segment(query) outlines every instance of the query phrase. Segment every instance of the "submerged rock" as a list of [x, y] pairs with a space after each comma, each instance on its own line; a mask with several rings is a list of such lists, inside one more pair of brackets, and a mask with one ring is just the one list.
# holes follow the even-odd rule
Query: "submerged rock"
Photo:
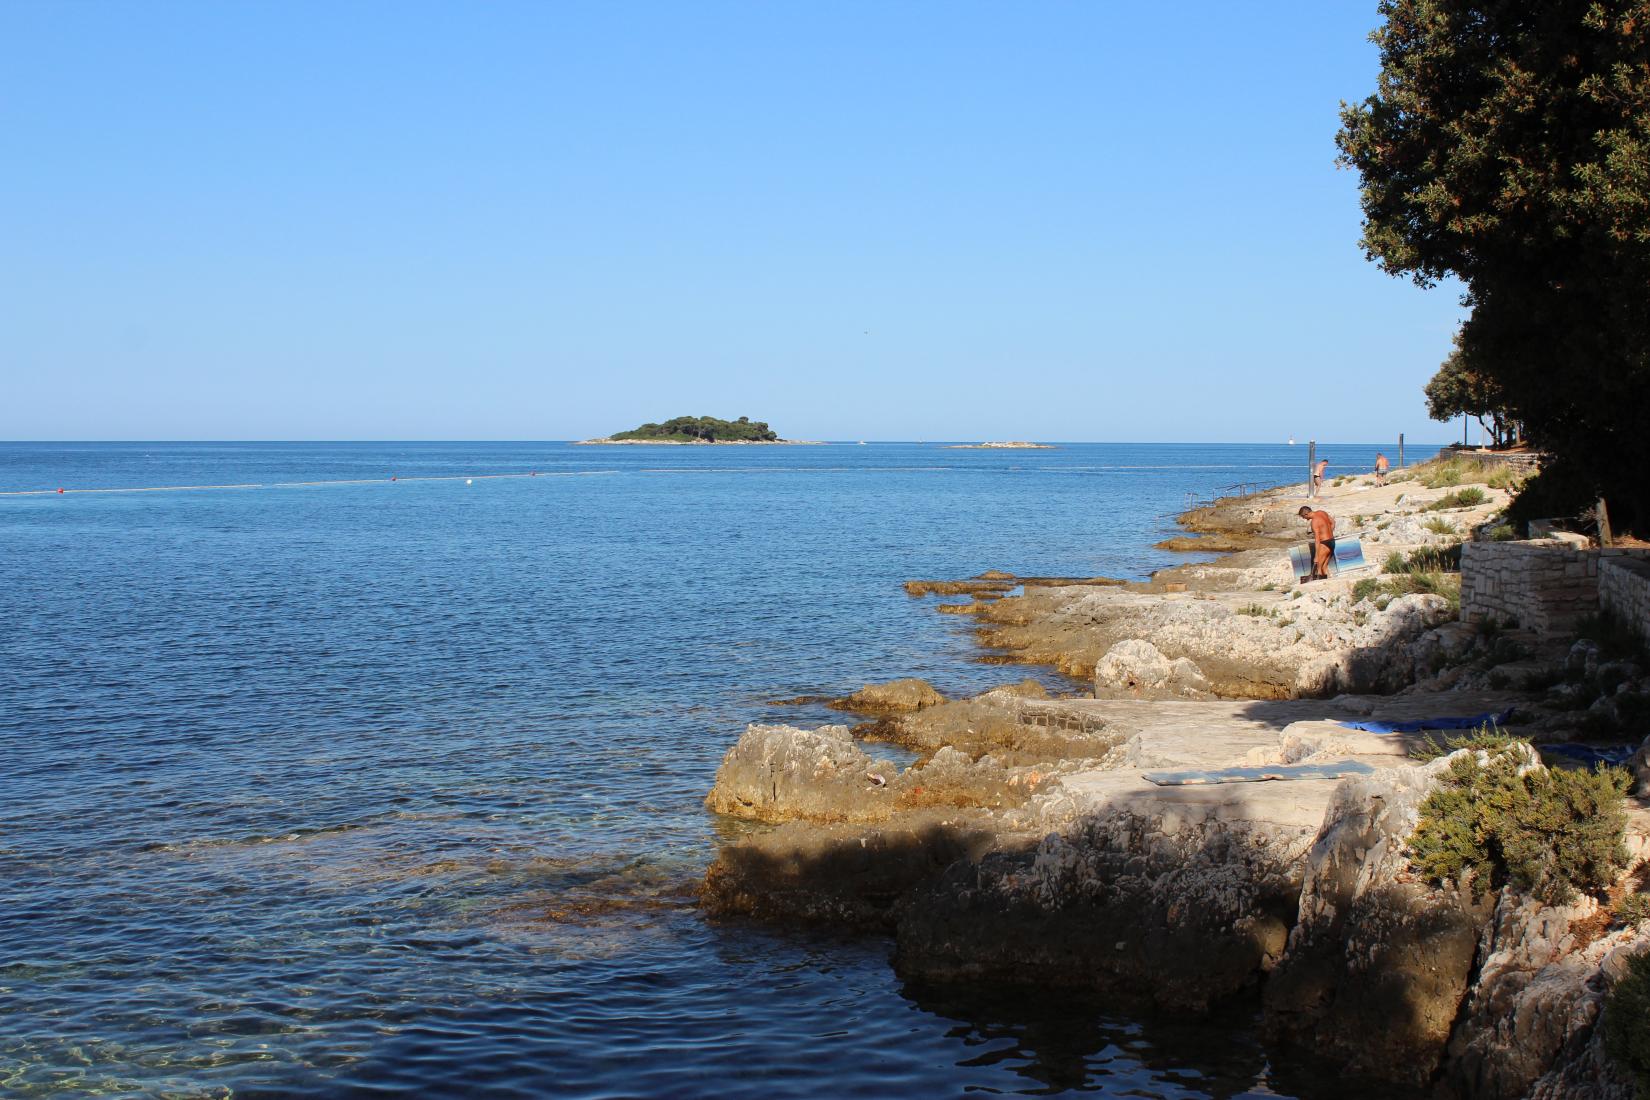
[[981, 811], [944, 814], [934, 811], [904, 815], [880, 827], [793, 823], [723, 848], [707, 872], [701, 895], [701, 906], [712, 916], [736, 915], [858, 929], [889, 929], [894, 923], [896, 902], [961, 859], [978, 857], [1000, 839]]

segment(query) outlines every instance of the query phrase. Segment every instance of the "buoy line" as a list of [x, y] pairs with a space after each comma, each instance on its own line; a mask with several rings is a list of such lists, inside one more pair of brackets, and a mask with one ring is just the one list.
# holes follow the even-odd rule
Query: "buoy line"
[[543, 477], [580, 477], [608, 475], [619, 471], [598, 470], [590, 471], [530, 472], [526, 473], [393, 476], [374, 478], [298, 481], [266, 483], [244, 483], [132, 487], [37, 489], [33, 490], [0, 490], [0, 497], [47, 496], [79, 494], [104, 494], [230, 490], [247, 490], [379, 484], [413, 482], [463, 481], [468, 485], [477, 480], [519, 479]]

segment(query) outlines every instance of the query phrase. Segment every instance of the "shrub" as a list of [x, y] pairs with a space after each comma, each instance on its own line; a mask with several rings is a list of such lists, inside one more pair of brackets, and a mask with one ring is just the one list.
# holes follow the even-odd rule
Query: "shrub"
[[1452, 494], [1463, 506], [1471, 507], [1485, 504], [1489, 499], [1488, 494], [1482, 489], [1476, 486], [1467, 486]]
[[1624, 895], [1615, 907], [1615, 918], [1624, 925], [1635, 927], [1650, 919], [1650, 895], [1642, 892], [1635, 892]]
[[1484, 762], [1476, 755], [1464, 755], [1451, 762], [1440, 787], [1426, 798], [1409, 844], [1411, 861], [1420, 872], [1440, 884], [1469, 875], [1475, 895], [1507, 883], [1549, 905], [1569, 901], [1579, 889], [1597, 889], [1609, 884], [1626, 864], [1624, 796], [1631, 778], [1623, 768], [1602, 768], [1590, 772], [1536, 768], [1522, 772], [1527, 754], [1509, 749], [1491, 752]]
[[1517, 539], [1516, 531], [1512, 524], [1502, 523], [1488, 529], [1486, 536], [1489, 541], [1513, 541]]
[[1453, 524], [1439, 517], [1431, 517], [1423, 525], [1426, 529], [1436, 534], [1445, 535], [1453, 535], [1457, 533]]
[[1373, 577], [1361, 578], [1353, 587], [1350, 594], [1353, 603], [1368, 599], [1383, 610], [1392, 599], [1408, 594], [1430, 594], [1442, 596], [1456, 612], [1460, 607], [1460, 574], [1418, 572], [1402, 572], [1384, 579]]
[[1397, 552], [1390, 553], [1382, 567], [1385, 574], [1398, 574], [1458, 572], [1460, 567], [1461, 544], [1457, 543], [1448, 546], [1438, 547], [1423, 547], [1411, 552], [1407, 557]]
[[1603, 1022], [1606, 1053], [1633, 1075], [1639, 1100], [1650, 1100], [1650, 951], [1641, 951], [1627, 958], [1627, 971], [1606, 997]]
[[1236, 609], [1236, 614], [1258, 617], [1272, 618], [1277, 616], [1277, 611], [1257, 603], [1251, 603]]
[[1470, 486], [1448, 494], [1427, 506], [1430, 511], [1442, 511], [1476, 506], [1485, 503], [1488, 499], [1487, 494], [1481, 489], [1475, 486]]
[[1428, 734], [1421, 745], [1411, 751], [1409, 755], [1415, 760], [1430, 761], [1464, 748], [1499, 752], [1523, 740], [1502, 730], [1492, 722], [1488, 722], [1467, 733], [1446, 733], [1441, 740], [1432, 734]]

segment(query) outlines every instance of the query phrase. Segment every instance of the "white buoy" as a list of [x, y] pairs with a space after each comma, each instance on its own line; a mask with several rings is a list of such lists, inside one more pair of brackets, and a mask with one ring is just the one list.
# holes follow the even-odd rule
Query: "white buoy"
[[466, 482], [465, 482], [467, 486], [473, 484], [473, 479], [466, 479]]

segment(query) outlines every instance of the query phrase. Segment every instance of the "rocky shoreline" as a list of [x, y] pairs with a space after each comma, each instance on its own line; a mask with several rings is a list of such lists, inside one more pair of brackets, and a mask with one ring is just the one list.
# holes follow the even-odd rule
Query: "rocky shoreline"
[[[1194, 547], [1226, 551], [1220, 559], [1165, 569], [1143, 583], [985, 574], [963, 581], [911, 581], [911, 598], [969, 596], [936, 610], [975, 616], [988, 661], [1051, 665], [1092, 685], [1092, 697], [1054, 699], [1034, 680], [950, 700], [919, 680], [869, 686], [832, 704], [863, 719], [853, 727], [753, 726], [728, 753], [706, 804], [717, 813], [773, 825], [725, 844], [706, 876], [701, 903], [710, 914], [891, 932], [901, 975], [918, 981], [1082, 989], [1193, 1013], [1245, 999], [1260, 1011], [1271, 1043], [1335, 1059], [1357, 1075], [1461, 1097], [1631, 1098], [1633, 1081], [1603, 1055], [1599, 1009], [1629, 954], [1650, 945], [1650, 929], [1614, 913], [1620, 898], [1650, 885], [1650, 805], [1628, 799], [1625, 867], [1613, 888], [1549, 905], [1515, 890], [1426, 880], [1406, 851], [1427, 797], [1461, 756], [1489, 759], [1481, 747], [1416, 760], [1426, 734], [1360, 731], [1347, 723], [1398, 723], [1511, 711], [1511, 733], [1560, 742], [1593, 729], [1571, 703], [1608, 680], [1611, 698], [1650, 693], [1642, 668], [1601, 661], [1593, 643], [1547, 649], [1513, 631], [1483, 631], [1459, 623], [1446, 577], [1403, 585], [1380, 565], [1304, 586], [1292, 578], [1284, 548], [1301, 538], [1299, 485], [1217, 502], [1180, 517]], [[1322, 502], [1373, 559], [1426, 560], [1493, 524], [1508, 495], [1487, 485], [1461, 499], [1411, 480], [1381, 487], [1357, 477], [1328, 488]], [[1288, 782], [1173, 782], [1235, 767], [1291, 778]], [[864, 741], [893, 742], [916, 756], [905, 769], [866, 753]], [[1522, 770], [1546, 768], [1531, 748], [1518, 747]], [[1650, 778], [1641, 750], [1639, 795]]]

